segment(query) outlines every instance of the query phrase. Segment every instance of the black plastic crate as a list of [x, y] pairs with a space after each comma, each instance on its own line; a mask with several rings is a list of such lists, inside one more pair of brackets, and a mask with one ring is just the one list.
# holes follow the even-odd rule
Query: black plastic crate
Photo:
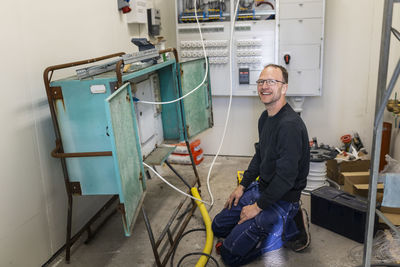
[[[363, 243], [364, 239], [367, 215], [368, 205], [367, 201], [332, 187], [324, 186], [311, 192], [311, 222], [317, 225], [330, 230], [336, 233], [344, 236], [358, 242]], [[378, 222], [378, 217], [375, 215], [374, 234], [375, 234]]]

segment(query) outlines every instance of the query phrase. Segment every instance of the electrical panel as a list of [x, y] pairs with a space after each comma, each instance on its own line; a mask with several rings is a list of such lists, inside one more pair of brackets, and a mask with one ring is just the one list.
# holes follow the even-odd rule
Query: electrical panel
[[[257, 96], [256, 80], [264, 66], [271, 63], [278, 64], [285, 66], [289, 73], [289, 87], [287, 95], [292, 96], [321, 96], [322, 76], [323, 38], [325, 0], [279, 0], [271, 1], [249, 0], [240, 0], [233, 32], [232, 52], [230, 44], [232, 22], [231, 18], [235, 11], [237, 0], [176, 0], [176, 8], [177, 40], [178, 52], [182, 61], [204, 57], [198, 26], [195, 19], [195, 9], [197, 13], [206, 51], [210, 66], [210, 77], [213, 88], [213, 95], [229, 95], [230, 87], [229, 76], [232, 72], [233, 86], [233, 95], [244, 96]], [[229, 60], [232, 56], [232, 67], [230, 67]]]

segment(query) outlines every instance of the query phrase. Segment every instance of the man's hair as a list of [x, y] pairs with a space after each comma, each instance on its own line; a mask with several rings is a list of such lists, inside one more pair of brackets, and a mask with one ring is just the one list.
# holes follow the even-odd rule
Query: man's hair
[[283, 77], [283, 82], [288, 83], [288, 72], [285, 67], [284, 67], [280, 65], [273, 64], [269, 64], [264, 67], [264, 69], [265, 69], [269, 67], [271, 67], [275, 68], [280, 69], [281, 72]]

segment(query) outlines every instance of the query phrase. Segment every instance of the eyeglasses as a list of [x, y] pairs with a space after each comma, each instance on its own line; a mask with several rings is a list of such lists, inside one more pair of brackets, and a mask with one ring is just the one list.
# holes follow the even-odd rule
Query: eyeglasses
[[277, 80], [271, 79], [260, 79], [256, 81], [256, 82], [258, 86], [264, 86], [262, 85], [266, 84], [270, 86], [276, 86], [278, 82], [279, 83], [286, 84], [285, 82]]

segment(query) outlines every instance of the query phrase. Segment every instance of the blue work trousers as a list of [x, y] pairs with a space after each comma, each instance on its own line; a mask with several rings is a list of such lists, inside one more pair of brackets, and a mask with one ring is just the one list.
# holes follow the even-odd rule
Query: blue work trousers
[[226, 238], [221, 247], [221, 256], [225, 264], [229, 266], [240, 266], [248, 263], [260, 256], [264, 253], [281, 248], [286, 240], [290, 239], [298, 233], [295, 223], [293, 219], [297, 212], [299, 207], [299, 203], [293, 203], [280, 200], [263, 210], [255, 217], [240, 224], [237, 224], [240, 219], [240, 214], [243, 207], [249, 205], [254, 204], [260, 196], [258, 182], [253, 182], [245, 191], [239, 201], [237, 206], [232, 205], [231, 209], [224, 209], [213, 219], [212, 228], [215, 236], [219, 237]]

